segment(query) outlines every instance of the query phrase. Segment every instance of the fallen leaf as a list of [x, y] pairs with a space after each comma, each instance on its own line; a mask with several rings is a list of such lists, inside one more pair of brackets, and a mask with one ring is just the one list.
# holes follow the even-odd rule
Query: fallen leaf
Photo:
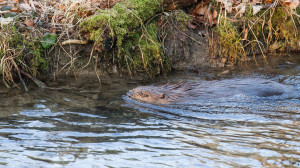
[[241, 0], [233, 0], [234, 4], [236, 5], [241, 3], [243, 1]]
[[273, 0], [264, 0], [262, 1], [266, 4], [270, 4], [273, 3]]
[[256, 5], [262, 3], [262, 0], [252, 0], [251, 4], [252, 3], [254, 5]]
[[225, 7], [225, 8], [229, 14], [230, 13], [232, 12], [232, 1], [230, 0], [224, 0], [223, 3]]
[[196, 20], [201, 23], [202, 22], [204, 22], [204, 16], [198, 16], [197, 15]]
[[56, 28], [52, 27], [54, 28], [50, 28], [50, 32], [54, 34], [56, 34]]
[[163, 18], [163, 16], [161, 16], [157, 23], [158, 26], [161, 27]]
[[18, 13], [22, 11], [18, 8], [14, 7], [9, 11], [13, 12], [17, 12]]
[[299, 5], [299, 0], [293, 0], [289, 6], [289, 8], [293, 10], [294, 9], [296, 9]]
[[208, 6], [206, 5], [202, 7], [197, 8], [199, 9], [196, 8], [195, 13], [198, 15], [205, 15], [206, 11], [207, 13]]
[[209, 12], [207, 16], [208, 22], [211, 27], [213, 24], [213, 16], [212, 12]]
[[171, 11], [177, 9], [177, 7], [175, 3], [172, 3], [167, 9], [167, 11]]
[[213, 24], [217, 24], [219, 22], [215, 19], [213, 19]]
[[242, 3], [237, 6], [236, 7], [237, 12], [238, 10], [238, 15], [239, 13], [241, 17], [246, 11], [246, 8], [247, 4], [246, 3]]
[[4, 18], [0, 17], [0, 25], [5, 25], [9, 24], [14, 21], [14, 19], [10, 17], [8, 18]]
[[252, 6], [253, 8], [253, 15], [256, 15], [263, 7], [264, 6], [258, 5], [254, 5]]
[[189, 27], [187, 28], [196, 29], [196, 26], [191, 23], [193, 22], [188, 22], [187, 26]]
[[34, 22], [31, 20], [25, 20], [24, 23], [27, 27], [34, 27]]
[[233, 6], [232, 0], [217, 0], [215, 1], [219, 2], [223, 4], [225, 9], [226, 9], [228, 13], [231, 13], [232, 11], [232, 4]]
[[85, 39], [90, 40], [91, 36], [90, 33], [86, 33], [83, 35]]
[[98, 46], [100, 45], [95, 45], [94, 49], [100, 53], [102, 52], [102, 48], [100, 47]]
[[32, 9], [29, 4], [23, 3], [22, 3], [19, 5], [21, 10], [32, 11]]
[[60, 23], [67, 23], [68, 20], [64, 18], [65, 19], [60, 20]]
[[38, 3], [32, 0], [29, 0], [30, 4], [30, 5], [35, 12], [36, 10], [35, 5]]
[[217, 18], [218, 14], [215, 8], [213, 12], [213, 17], [214, 19]]
[[248, 28], [245, 28], [244, 33], [244, 35], [243, 40], [247, 40], [248, 32]]
[[288, 7], [288, 8], [293, 10], [297, 8], [299, 5], [299, 0], [283, 0], [285, 1], [280, 1], [280, 4], [283, 6]]

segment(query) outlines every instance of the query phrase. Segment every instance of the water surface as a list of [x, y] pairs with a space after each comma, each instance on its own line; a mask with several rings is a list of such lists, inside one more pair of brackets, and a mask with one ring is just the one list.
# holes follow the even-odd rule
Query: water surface
[[210, 72], [176, 72], [167, 77], [159, 78], [150, 83], [155, 85], [180, 82], [221, 80], [226, 79], [259, 78], [271, 80], [294, 88], [294, 90], [282, 96], [268, 97], [257, 97], [240, 95], [210, 100], [202, 100], [185, 105], [153, 105], [133, 100], [126, 97], [126, 92], [139, 85], [134, 85], [118, 83], [115, 87], [107, 87], [103, 89], [86, 90], [33, 90], [28, 93], [19, 95], [1, 96], [0, 111], [0, 167], [94, 167], [219, 167], [300, 167], [300, 58], [299, 54], [292, 57], [275, 57], [267, 62], [249, 63], [240, 67], [226, 69]]

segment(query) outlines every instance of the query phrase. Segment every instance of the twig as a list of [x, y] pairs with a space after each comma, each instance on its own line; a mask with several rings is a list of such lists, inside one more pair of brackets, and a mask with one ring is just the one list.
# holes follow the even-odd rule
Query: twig
[[22, 84], [26, 93], [28, 91], [28, 89], [20, 73], [20, 71], [17, 65], [13, 59], [11, 59], [11, 63], [12, 62], [14, 66], [17, 71], [17, 73]]
[[[95, 46], [96, 48], [96, 43], [94, 43], [92, 48], [88, 62], [85, 64], [87, 65], [85, 65], [79, 69], [83, 69], [87, 67], [90, 63], [90, 62], [92, 59], [94, 51]], [[97, 60], [96, 59], [96, 61], [97, 61]]]
[[64, 42], [63, 40], [62, 45], [75, 44], [79, 44], [84, 45], [82, 44], [87, 44], [87, 41], [81, 40], [70, 39], [65, 41]]
[[42, 88], [46, 88], [46, 85], [42, 82], [35, 78], [29, 74], [23, 71], [24, 70], [19, 70], [21, 74], [25, 75], [25, 76], [34, 82], [38, 87]]
[[3, 84], [7, 87], [5, 88], [11, 88], [7, 83], [3, 77], [2, 80]]

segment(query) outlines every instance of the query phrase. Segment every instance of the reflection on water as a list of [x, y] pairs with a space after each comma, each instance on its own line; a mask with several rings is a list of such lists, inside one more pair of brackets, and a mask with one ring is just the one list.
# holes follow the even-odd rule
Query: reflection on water
[[[0, 114], [0, 167], [137, 167], [264, 167], [300, 167], [300, 98], [299, 94], [300, 80], [300, 58], [295, 57], [287, 62], [280, 61], [266, 65], [262, 68], [248, 68], [244, 73], [243, 69], [231, 70], [225, 78], [259, 77], [289, 85], [295, 89], [291, 96], [270, 98], [249, 97], [241, 95], [206, 101], [200, 101], [196, 104], [161, 106], [147, 104], [129, 99], [124, 96], [125, 100], [120, 106], [117, 102], [112, 108], [115, 101], [99, 106], [93, 95], [85, 93], [79, 94], [75, 92], [46, 90], [35, 91], [29, 94], [27, 103], [19, 104], [20, 98], [13, 98], [17, 105], [13, 110], [5, 106], [9, 100], [1, 98], [0, 111], [4, 114]], [[178, 73], [159, 81], [166, 82], [189, 81], [206, 79], [200, 74], [194, 74]], [[121, 98], [126, 93], [127, 87], [115, 97]], [[96, 109], [91, 106], [98, 106]]]

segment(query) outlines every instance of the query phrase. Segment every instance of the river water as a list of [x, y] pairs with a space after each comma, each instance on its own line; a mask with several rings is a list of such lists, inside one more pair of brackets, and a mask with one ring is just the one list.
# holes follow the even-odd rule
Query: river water
[[126, 95], [127, 91], [140, 85], [122, 82], [116, 82], [101, 88], [91, 87], [72, 89], [36, 89], [23, 94], [17, 95], [13, 93], [0, 93], [0, 167], [67, 167], [91, 168], [110, 167], [229, 167], [300, 167], [300, 54], [282, 57], [276, 56], [267, 61], [250, 62], [239, 67], [210, 71], [198, 70], [194, 72], [175, 72], [166, 77], [158, 78], [149, 83], [155, 85], [182, 82], [220, 80], [226, 79], [261, 78], [287, 85], [294, 89], [282, 96], [260, 97], [240, 95], [210, 100], [200, 100], [196, 103], [181, 105], [157, 105], [149, 104], [130, 99]]

